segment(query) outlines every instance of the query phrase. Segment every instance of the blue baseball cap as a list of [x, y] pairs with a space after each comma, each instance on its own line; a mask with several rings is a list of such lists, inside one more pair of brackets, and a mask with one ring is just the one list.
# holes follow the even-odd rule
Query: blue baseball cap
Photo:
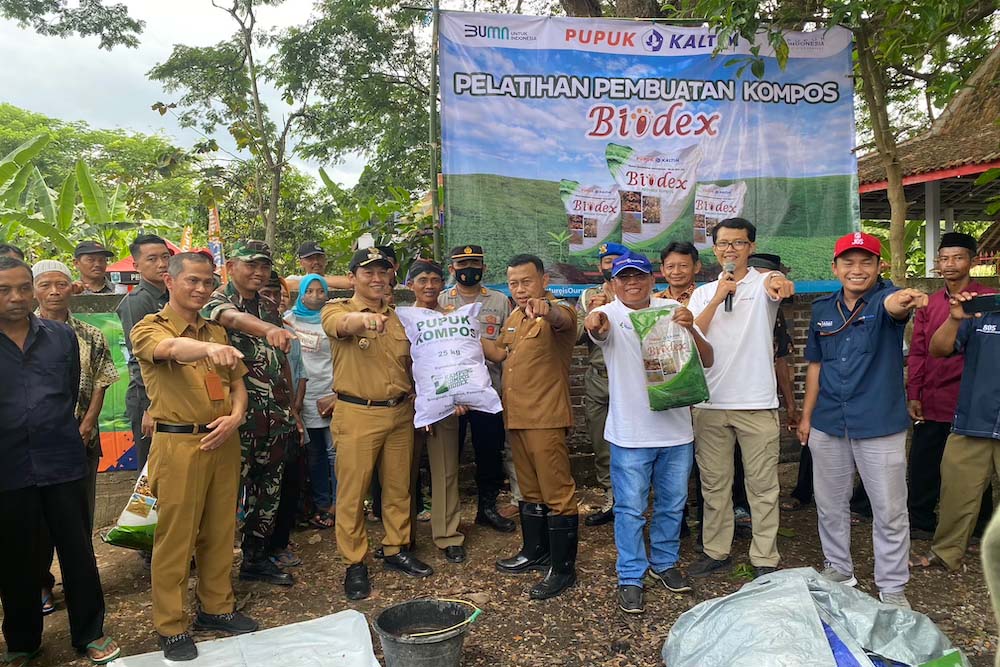
[[635, 269], [643, 273], [652, 274], [653, 270], [650, 260], [644, 255], [625, 250], [627, 251], [619, 257], [613, 262], [611, 272], [612, 277], [616, 276], [625, 269]]
[[619, 256], [624, 255], [629, 252], [627, 247], [618, 243], [607, 243], [599, 245], [599, 259], [609, 255], [615, 255]]

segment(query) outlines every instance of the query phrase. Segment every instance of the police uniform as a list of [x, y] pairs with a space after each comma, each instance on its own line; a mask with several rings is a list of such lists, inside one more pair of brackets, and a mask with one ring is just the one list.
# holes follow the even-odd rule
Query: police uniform
[[[368, 550], [363, 504], [377, 463], [382, 487], [383, 553], [387, 557], [397, 554], [409, 545], [411, 536], [410, 503], [411, 464], [414, 440], [410, 345], [401, 322], [385, 301], [374, 311], [355, 296], [328, 304], [322, 311], [322, 326], [330, 341], [333, 360], [333, 388], [338, 397], [330, 426], [337, 449], [335, 468], [337, 481], [336, 537], [338, 549], [348, 566], [362, 563]], [[337, 334], [337, 324], [344, 316], [357, 312], [371, 312], [387, 315], [384, 334], [369, 330], [358, 336]], [[385, 260], [385, 256], [372, 248], [372, 262]], [[352, 270], [367, 263], [356, 264], [352, 259]]]
[[[473, 411], [459, 419], [458, 439], [463, 440], [467, 428], [471, 428], [476, 467], [475, 475], [478, 497], [477, 523], [488, 525], [506, 532], [515, 530], [515, 523], [496, 513], [496, 501], [504, 482], [503, 455], [505, 437], [503, 415]], [[502, 293], [480, 285], [474, 298], [469, 300], [461, 294], [456, 287], [441, 292], [438, 299], [440, 305], [446, 313], [474, 302], [482, 304], [479, 316], [481, 337], [496, 341], [500, 335], [503, 324], [511, 312], [510, 300]], [[476, 245], [454, 247], [449, 258], [453, 261], [464, 259], [484, 259], [483, 247]], [[502, 374], [500, 365], [488, 361], [487, 365], [493, 386], [499, 394], [502, 390]]]
[[587, 429], [594, 454], [594, 463], [598, 482], [605, 491], [608, 501], [603, 511], [609, 509], [613, 501], [613, 495], [610, 476], [610, 447], [603, 435], [609, 407], [609, 391], [608, 376], [602, 349], [591, 341], [584, 328], [584, 321], [589, 311], [587, 307], [591, 299], [603, 292], [604, 286], [588, 288], [583, 291], [577, 303], [577, 327], [578, 341], [585, 343], [588, 349], [588, 364], [584, 377], [584, 410]]
[[207, 359], [192, 363], [156, 360], [152, 357], [159, 342], [183, 336], [207, 343], [229, 344], [226, 328], [199, 317], [195, 325], [190, 325], [168, 304], [158, 313], [146, 316], [131, 331], [133, 354], [137, 357], [150, 401], [149, 413], [155, 423], [148, 469], [151, 493], [157, 498], [158, 521], [155, 534], [152, 579], [153, 622], [158, 634], [167, 637], [184, 633], [188, 625], [184, 607], [192, 550], [198, 565], [196, 592], [201, 607], [207, 614], [228, 614], [235, 608], [231, 580], [233, 536], [236, 528], [235, 509], [240, 482], [240, 439], [235, 431], [220, 447], [209, 451], [200, 450], [200, 441], [205, 436], [204, 425], [231, 413], [230, 390], [248, 372], [242, 361], [233, 368], [215, 366]]

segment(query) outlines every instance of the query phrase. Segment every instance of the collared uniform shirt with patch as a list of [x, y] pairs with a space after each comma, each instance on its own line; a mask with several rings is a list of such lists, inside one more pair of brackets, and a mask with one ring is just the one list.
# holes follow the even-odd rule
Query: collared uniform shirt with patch
[[[401, 322], [393, 309], [384, 302], [378, 309], [371, 309], [356, 296], [349, 299], [339, 300], [324, 306], [321, 316], [323, 329], [330, 340], [333, 365], [333, 388], [336, 393], [373, 401], [386, 401], [396, 399], [414, 392], [411, 371], [410, 344]], [[359, 336], [338, 336], [336, 330], [337, 324], [344, 316], [358, 312], [369, 312], [383, 314], [388, 317], [384, 332], [368, 331]]]
[[[555, 331], [548, 321], [542, 318], [528, 319], [519, 306], [508, 316], [497, 344], [508, 349], [508, 355], [503, 365], [503, 401], [505, 422], [508, 429], [532, 429], [565, 428], [572, 426], [572, 416], [569, 387], [569, 371], [577, 335], [575, 325], [568, 326], [564, 331]], [[575, 323], [575, 312], [571, 306], [547, 293], [553, 308], [562, 308]]]
[[811, 426], [831, 436], [864, 439], [886, 436], [906, 430], [911, 424], [906, 407], [903, 380], [903, 336], [907, 320], [895, 320], [884, 307], [884, 299], [899, 289], [887, 280], [878, 283], [858, 301], [853, 312], [848, 310], [843, 300], [843, 290], [814, 300], [805, 353], [807, 362], [821, 362], [819, 395], [811, 420]]
[[[587, 305], [592, 298], [604, 291], [603, 286], [586, 288], [581, 294], [576, 305], [577, 327], [577, 340], [586, 344], [588, 348], [588, 365], [605, 378], [607, 378], [607, 370], [602, 347], [596, 345], [586, 333], [584, 325], [585, 318], [589, 313]], [[612, 295], [609, 302], [616, 298]]]
[[[481, 337], [496, 341], [501, 334], [504, 323], [512, 311], [512, 307], [509, 298], [501, 292], [481, 286], [474, 300], [468, 301], [458, 292], [456, 287], [444, 290], [440, 293], [438, 298], [439, 304], [446, 313], [463, 306], [478, 302], [483, 304], [479, 316]], [[487, 361], [487, 367], [490, 373], [491, 381], [494, 388], [499, 394], [502, 390], [502, 370], [500, 365]]]
[[1000, 439], [1000, 368], [1000, 313], [988, 313], [982, 317], [963, 322], [956, 338], [955, 352], [965, 354], [964, 365], [953, 428], [954, 433], [975, 437]]
[[[155, 421], [171, 424], [208, 424], [219, 417], [232, 414], [231, 388], [247, 374], [247, 368], [241, 360], [235, 367], [217, 366], [208, 359], [187, 363], [171, 360], [154, 360], [154, 351], [161, 341], [184, 337], [207, 343], [230, 344], [225, 327], [199, 316], [194, 325], [188, 323], [167, 304], [159, 313], [148, 315], [133, 328], [133, 346], [141, 368], [150, 402], [149, 414]], [[214, 371], [220, 378], [224, 397], [220, 400], [210, 400], [205, 376]]]
[[[291, 390], [282, 369], [287, 357], [281, 350], [269, 344], [265, 339], [234, 330], [228, 330], [230, 344], [243, 353], [247, 372], [244, 379], [248, 394], [248, 419], [241, 428], [241, 432], [275, 435], [294, 430], [296, 426], [291, 413]], [[276, 326], [282, 326], [275, 303], [267, 298], [258, 296], [253, 299], [243, 299], [230, 281], [222, 288], [216, 291], [200, 313], [205, 319], [218, 323], [220, 315], [227, 310], [235, 310], [251, 315]]]

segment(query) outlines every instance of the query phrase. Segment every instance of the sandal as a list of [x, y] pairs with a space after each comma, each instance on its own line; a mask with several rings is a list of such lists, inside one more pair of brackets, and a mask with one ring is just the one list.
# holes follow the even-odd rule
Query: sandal
[[309, 524], [318, 529], [329, 529], [335, 525], [335, 521], [327, 511], [320, 511], [314, 513], [309, 519]]
[[57, 609], [53, 600], [52, 590], [43, 589], [41, 597], [42, 599], [42, 605], [41, 609], [43, 617], [54, 613]]
[[7, 652], [0, 657], [0, 667], [28, 667], [31, 661], [40, 654], [41, 648], [31, 652]]
[[784, 511], [799, 511], [805, 506], [803, 502], [797, 498], [793, 497], [789, 497], [780, 503], [780, 509]]
[[301, 565], [303, 561], [297, 556], [289, 550], [286, 549], [270, 556], [269, 558], [278, 568], [295, 567]]
[[932, 552], [927, 556], [923, 556], [915, 555], [910, 558], [908, 562], [910, 568], [915, 569], [942, 569], [946, 571], [950, 571], [950, 569], [944, 561], [937, 555]]
[[118, 658], [121, 654], [121, 649], [110, 636], [105, 636], [87, 644], [83, 652], [93, 665], [104, 665]]

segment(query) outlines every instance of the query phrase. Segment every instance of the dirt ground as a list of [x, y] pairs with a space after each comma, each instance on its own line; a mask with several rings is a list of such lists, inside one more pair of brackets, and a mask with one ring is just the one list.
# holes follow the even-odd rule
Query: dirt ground
[[[519, 534], [502, 534], [471, 524], [474, 508], [469, 498], [462, 508], [469, 560], [461, 565], [448, 564], [430, 542], [429, 523], [418, 523], [418, 554], [436, 569], [434, 576], [421, 581], [384, 571], [378, 562], [370, 566], [375, 590], [369, 599], [351, 604], [343, 595], [344, 567], [337, 558], [332, 530], [303, 530], [292, 535], [305, 565], [294, 570], [298, 582], [292, 589], [278, 589], [260, 584], [235, 583], [239, 604], [266, 628], [311, 619], [352, 607], [371, 618], [387, 606], [421, 596], [459, 597], [476, 601], [485, 611], [467, 635], [463, 664], [467, 667], [616, 667], [661, 665], [660, 650], [676, 617], [699, 602], [736, 591], [746, 581], [726, 574], [694, 581], [694, 593], [678, 595], [648, 584], [645, 615], [631, 617], [619, 612], [615, 602], [615, 554], [612, 525], [593, 528], [581, 527], [577, 586], [556, 599], [543, 602], [528, 601], [527, 591], [540, 575], [504, 576], [494, 569], [494, 559], [512, 554], [519, 546]], [[969, 554], [962, 572], [914, 572], [907, 593], [915, 609], [929, 615], [959, 648], [965, 651], [975, 666], [990, 667], [996, 647], [996, 631], [978, 555]], [[158, 650], [152, 626], [148, 575], [136, 554], [96, 541], [96, 550], [107, 602], [106, 630], [118, 640], [126, 655]], [[822, 566], [814, 511], [812, 507], [796, 512], [782, 512], [782, 567]], [[34, 666], [85, 665], [70, 649], [66, 612], [62, 605], [62, 587], [56, 586], [57, 612], [45, 620], [44, 651]], [[862, 590], [873, 593], [870, 524], [862, 523], [853, 530], [856, 571]], [[735, 563], [747, 563], [748, 537], [738, 534], [733, 550]], [[696, 558], [691, 537], [682, 541], [681, 566], [685, 567]], [[782, 489], [794, 485], [795, 464], [781, 466]], [[587, 512], [598, 497], [592, 490], [581, 490], [581, 511]], [[367, 524], [373, 543], [382, 537], [380, 524]], [[914, 542], [914, 550], [925, 551], [930, 543]], [[195, 641], [213, 638], [211, 634], [198, 633]]]

